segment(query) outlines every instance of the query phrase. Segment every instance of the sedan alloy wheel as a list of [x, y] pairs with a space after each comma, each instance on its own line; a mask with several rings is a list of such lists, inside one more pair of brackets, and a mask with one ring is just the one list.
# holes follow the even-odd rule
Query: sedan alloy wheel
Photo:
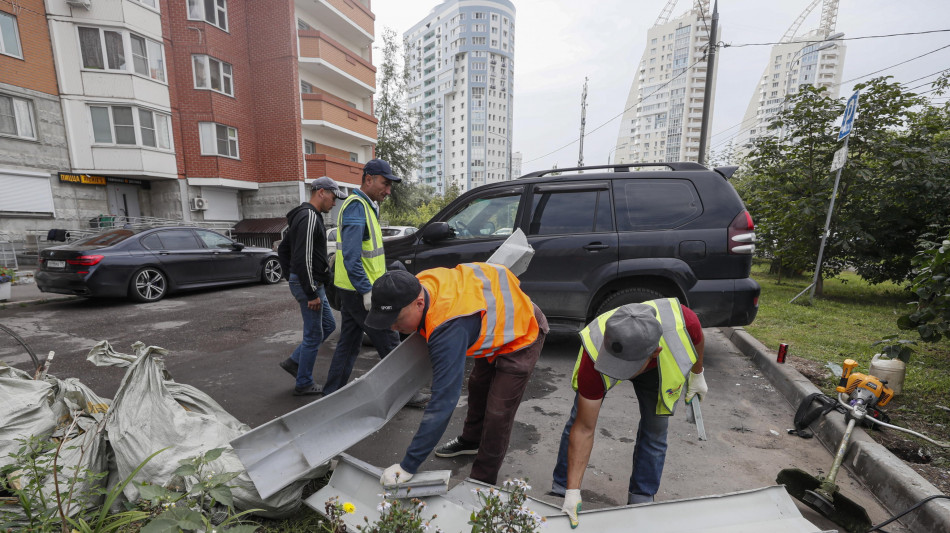
[[130, 297], [135, 300], [141, 302], [152, 302], [160, 300], [167, 293], [167, 280], [164, 274], [155, 268], [148, 267], [140, 270], [133, 276], [130, 289]]
[[279, 260], [276, 258], [269, 258], [264, 264], [262, 277], [262, 281], [266, 284], [274, 284], [280, 281], [283, 275], [281, 266]]

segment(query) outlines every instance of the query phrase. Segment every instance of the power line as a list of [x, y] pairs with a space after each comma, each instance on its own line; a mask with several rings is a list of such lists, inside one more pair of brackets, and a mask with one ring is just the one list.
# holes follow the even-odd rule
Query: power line
[[[699, 63], [705, 61], [706, 57], [705, 53], [709, 46], [708, 42], [704, 47], [704, 54], [703, 58], [699, 59], [690, 65], [681, 72], [662, 85], [658, 87], [648, 95], [639, 99], [638, 103], [651, 97], [655, 94], [669, 85], [675, 80], [693, 68]], [[583, 136], [587, 137], [603, 127], [612, 122], [634, 107], [639, 104], [634, 104], [588, 132]], [[563, 146], [541, 156], [522, 162], [522, 164], [530, 163], [549, 156], [573, 145], [574, 143], [579, 142], [579, 139], [575, 139]]]
[[[923, 31], [864, 36], [852, 37], [842, 37], [834, 40], [860, 40], [880, 38], [885, 38], [901, 36], [929, 34], [934, 33], [950, 32], [950, 29], [940, 29], [938, 30], [931, 30]], [[824, 42], [824, 40], [804, 40], [800, 41], [777, 42], [755, 43], [732, 44], [722, 43], [722, 47], [731, 47], [736, 48], [740, 47], [761, 46], [768, 46], [780, 44], [807, 44]]]

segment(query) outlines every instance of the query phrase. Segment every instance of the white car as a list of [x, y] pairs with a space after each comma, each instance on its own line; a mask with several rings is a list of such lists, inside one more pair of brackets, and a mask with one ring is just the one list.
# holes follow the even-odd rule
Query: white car
[[[407, 226], [387, 226], [380, 229], [385, 241], [414, 234], [417, 230], [417, 227]], [[327, 250], [328, 256], [336, 252], [337, 240], [337, 228], [332, 228], [327, 231]]]

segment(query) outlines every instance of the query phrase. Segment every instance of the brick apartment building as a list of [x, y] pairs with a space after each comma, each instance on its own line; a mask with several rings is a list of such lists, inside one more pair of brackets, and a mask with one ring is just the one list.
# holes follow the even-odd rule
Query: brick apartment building
[[[325, 174], [353, 188], [359, 185], [362, 164], [373, 157], [376, 140], [376, 120], [372, 114], [375, 74], [371, 56], [375, 19], [366, 0], [40, 0], [18, 0], [19, 13], [0, 0], [1, 41], [7, 45], [11, 17], [22, 53], [10, 53], [0, 47], [0, 190], [32, 180], [36, 205], [0, 194], [0, 230], [21, 234], [55, 228], [87, 228], [99, 215], [132, 219], [151, 217], [234, 224], [243, 219], [279, 218], [306, 197], [305, 182]], [[39, 133], [27, 137], [3, 131], [5, 98], [21, 99], [27, 94]], [[34, 159], [20, 155], [28, 149], [43, 155]]]

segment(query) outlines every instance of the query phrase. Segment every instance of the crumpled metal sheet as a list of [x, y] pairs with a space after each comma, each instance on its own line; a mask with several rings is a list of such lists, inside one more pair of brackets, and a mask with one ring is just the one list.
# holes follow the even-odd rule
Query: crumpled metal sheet
[[[527, 508], [546, 518], [545, 533], [575, 533], [582, 530], [603, 533], [627, 533], [631, 531], [660, 531], [667, 533], [836, 533], [816, 527], [804, 518], [784, 488], [779, 485], [754, 490], [666, 502], [618, 507], [580, 512], [580, 528], [572, 531], [569, 521], [557, 506], [530, 497], [526, 502]], [[364, 524], [364, 515], [371, 523], [379, 519], [377, 507], [382, 500], [378, 468], [346, 455], [341, 455], [329, 483], [306, 500], [306, 504], [322, 515], [325, 511], [325, 502], [336, 496], [340, 502], [351, 502], [356, 508], [355, 513], [342, 516], [349, 529]], [[486, 489], [490, 486], [468, 478], [444, 495], [419, 498], [427, 504], [423, 514], [424, 519], [436, 515], [430, 524], [444, 531], [468, 531], [471, 512], [480, 505], [473, 489]]]
[[262, 497], [266, 498], [293, 482], [306, 477], [339, 454], [383, 427], [417, 392], [431, 381], [431, 364], [425, 339], [415, 332], [364, 375], [335, 392], [243, 434], [230, 442]]
[[535, 252], [528, 242], [526, 236], [520, 228], [514, 231], [505, 242], [485, 261], [488, 263], [500, 264], [506, 266], [515, 276], [519, 276], [526, 271], [530, 262], [533, 257]]

